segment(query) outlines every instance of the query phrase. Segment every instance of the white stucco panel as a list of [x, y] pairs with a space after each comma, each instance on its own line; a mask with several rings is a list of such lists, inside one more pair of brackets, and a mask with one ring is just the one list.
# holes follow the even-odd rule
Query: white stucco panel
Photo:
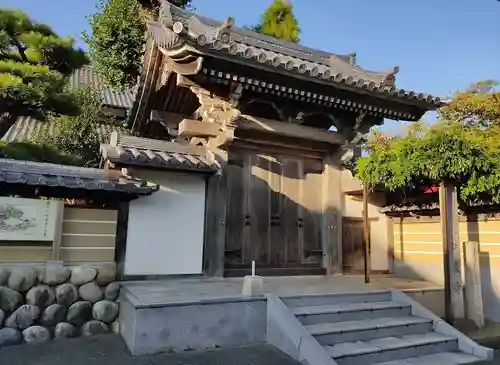
[[139, 178], [160, 185], [160, 190], [147, 197], [142, 197], [131, 202], [129, 212], [125, 266], [125, 275], [160, 275], [197, 274], [202, 272], [206, 183], [202, 176], [172, 172], [158, 171], [140, 171], [133, 174]]

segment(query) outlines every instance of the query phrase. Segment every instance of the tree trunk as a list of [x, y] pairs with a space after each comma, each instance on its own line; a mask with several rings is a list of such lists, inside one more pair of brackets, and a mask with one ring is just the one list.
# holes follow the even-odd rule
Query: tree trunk
[[0, 115], [0, 138], [4, 138], [2, 137], [7, 133], [10, 128], [15, 122], [16, 121], [18, 116], [6, 112], [1, 114]]

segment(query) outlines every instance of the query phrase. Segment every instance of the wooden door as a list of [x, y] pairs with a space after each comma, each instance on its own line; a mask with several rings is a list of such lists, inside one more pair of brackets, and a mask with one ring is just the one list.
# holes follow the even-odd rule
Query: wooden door
[[342, 235], [342, 248], [343, 270], [348, 273], [356, 273], [363, 272], [364, 268], [364, 260], [363, 247], [364, 243], [363, 232], [363, 222], [360, 220], [349, 218], [343, 218]]
[[[320, 268], [322, 256], [321, 245], [321, 208], [322, 201], [321, 174], [305, 172], [306, 161], [288, 156], [255, 153], [237, 150], [229, 153], [227, 172], [227, 208], [225, 264], [226, 268], [251, 268], [251, 262], [255, 261], [258, 268], [274, 268], [278, 269], [289, 268], [313, 267]], [[283, 271], [284, 275], [291, 272]]]

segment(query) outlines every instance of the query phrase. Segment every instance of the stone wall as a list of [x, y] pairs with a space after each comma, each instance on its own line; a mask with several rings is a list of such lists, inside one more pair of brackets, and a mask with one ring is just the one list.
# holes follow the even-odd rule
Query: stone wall
[[0, 347], [25, 343], [37, 343], [49, 341], [55, 339], [102, 334], [110, 331], [119, 332], [118, 317], [119, 307], [116, 301], [119, 293], [119, 284], [115, 280], [116, 273], [114, 265], [104, 265], [96, 268], [88, 266], [67, 267], [55, 264], [49, 264], [43, 267], [24, 266], [6, 267], [0, 267]]

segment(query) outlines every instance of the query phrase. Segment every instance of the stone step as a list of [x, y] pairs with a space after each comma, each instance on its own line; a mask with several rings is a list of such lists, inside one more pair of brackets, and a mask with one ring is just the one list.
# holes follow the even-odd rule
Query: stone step
[[409, 358], [386, 362], [375, 364], [376, 365], [443, 365], [455, 365], [475, 363], [480, 362], [485, 360], [475, 356], [463, 353], [457, 352], [443, 352], [435, 354], [426, 355]]
[[332, 346], [324, 346], [327, 353], [340, 365], [349, 365], [353, 364], [360, 365], [382, 363], [402, 359], [445, 352], [451, 352], [458, 351], [458, 342], [456, 338], [445, 336], [434, 332], [430, 332], [425, 334], [414, 334], [395, 337], [387, 337], [364, 341], [339, 343]]
[[325, 323], [304, 326], [315, 338], [321, 345], [333, 345], [338, 343], [349, 342], [364, 341], [379, 338], [399, 336], [413, 334], [423, 334], [431, 332], [433, 324], [431, 320], [418, 317], [409, 316], [399, 317], [367, 319], [362, 320], [330, 323]]
[[410, 305], [387, 301], [380, 302], [370, 302], [342, 303], [327, 305], [314, 305], [297, 307], [292, 310], [302, 324], [306, 325], [324, 323], [330, 323], [355, 320], [359, 319], [396, 317], [409, 316], [411, 313], [411, 307]]
[[281, 296], [282, 301], [290, 308], [305, 306], [317, 306], [330, 305], [344, 303], [355, 303], [374, 302], [391, 301], [391, 293], [386, 290], [380, 290], [378, 291], [361, 292], [351, 293], [325, 294], [320, 294], [293, 296]]

